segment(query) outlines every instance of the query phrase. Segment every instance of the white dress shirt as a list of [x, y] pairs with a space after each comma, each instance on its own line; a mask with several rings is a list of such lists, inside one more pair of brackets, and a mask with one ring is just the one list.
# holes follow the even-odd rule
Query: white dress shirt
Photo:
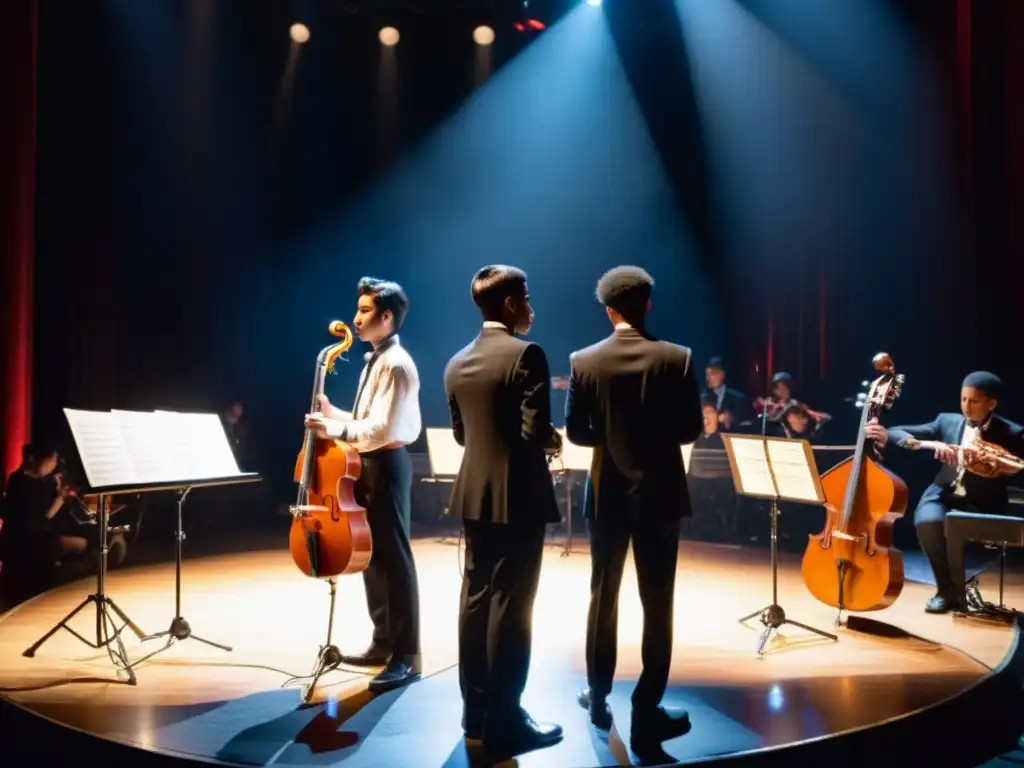
[[421, 432], [422, 424], [418, 397], [420, 384], [417, 368], [408, 352], [401, 346], [397, 334], [383, 342], [369, 358], [361, 374], [351, 420], [344, 420], [347, 415], [334, 407], [324, 420], [328, 436], [344, 440], [361, 453], [367, 453], [395, 443], [406, 444], [414, 442]]
[[[961, 449], [971, 445], [979, 438], [984, 427], [982, 426], [973, 426], [969, 423], [965, 421], [963, 434], [960, 443]], [[963, 450], [957, 451], [960, 462], [955, 482], [954, 495], [959, 496], [966, 496], [966, 490], [963, 484], [963, 479], [966, 472], [966, 468], [964, 461]]]

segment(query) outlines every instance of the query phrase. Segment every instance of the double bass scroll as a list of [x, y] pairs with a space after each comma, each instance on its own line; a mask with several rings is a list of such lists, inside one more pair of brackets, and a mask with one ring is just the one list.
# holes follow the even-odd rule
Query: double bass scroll
[[[821, 482], [826, 500], [826, 518], [822, 533], [811, 535], [803, 558], [801, 572], [808, 591], [821, 602], [842, 611], [873, 611], [887, 608], [899, 597], [904, 584], [903, 554], [893, 547], [893, 525], [907, 511], [908, 491], [905, 482], [868, 454], [869, 448], [865, 432], [867, 425], [891, 406], [901, 393], [905, 377], [896, 374], [892, 358], [881, 352], [872, 359], [879, 376], [870, 385], [861, 417], [855, 454], [841, 462], [821, 476]], [[874, 453], [873, 441], [869, 449]]]
[[[314, 430], [307, 428], [304, 445], [297, 458], [294, 477], [299, 486], [296, 503], [290, 509], [293, 517], [289, 535], [289, 545], [293, 561], [304, 574], [313, 578], [330, 579], [340, 575], [358, 573], [366, 568], [372, 555], [372, 539], [364, 508], [355, 501], [354, 486], [361, 473], [361, 460], [357, 451], [350, 445], [340, 440], [320, 438]], [[309, 412], [316, 412], [318, 396], [323, 394], [326, 375], [333, 372], [336, 360], [350, 348], [354, 340], [351, 329], [341, 321], [333, 321], [328, 331], [340, 341], [321, 350], [316, 361], [312, 399]]]

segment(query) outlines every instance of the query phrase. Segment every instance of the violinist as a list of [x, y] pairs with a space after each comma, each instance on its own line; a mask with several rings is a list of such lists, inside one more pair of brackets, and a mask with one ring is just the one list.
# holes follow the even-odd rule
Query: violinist
[[373, 543], [373, 555], [363, 574], [368, 606], [374, 628], [371, 646], [363, 654], [341, 657], [344, 663], [363, 667], [383, 666], [383, 670], [370, 681], [369, 690], [375, 694], [397, 688], [419, 679], [421, 672], [418, 581], [410, 540], [411, 515], [412, 461], [406, 446], [418, 438], [422, 427], [418, 396], [420, 385], [417, 368], [410, 354], [400, 345], [397, 333], [408, 311], [409, 301], [400, 284], [365, 276], [358, 284], [357, 312], [352, 323], [360, 340], [370, 343], [373, 349], [362, 372], [352, 414], [334, 408], [325, 396], [318, 396], [318, 412], [306, 415], [306, 427], [317, 430], [322, 436], [347, 442], [360, 453], [362, 470], [355, 487], [356, 502], [365, 507]]
[[8, 477], [5, 489], [10, 529], [7, 533], [12, 543], [22, 553], [25, 564], [36, 563], [59, 567], [63, 560], [86, 554], [89, 543], [87, 537], [60, 533], [54, 521], [64, 505], [68, 492], [56, 471], [60, 458], [58, 452], [44, 441], [35, 441], [23, 447], [21, 465]]
[[794, 386], [794, 379], [790, 373], [782, 371], [774, 374], [771, 381], [769, 397], [759, 397], [755, 402], [755, 411], [759, 418], [764, 418], [770, 424], [781, 424], [791, 409], [799, 407], [803, 413], [815, 423], [815, 430], [831, 420], [831, 415], [813, 410], [794, 398], [793, 394]]
[[938, 593], [926, 603], [926, 612], [939, 613], [964, 609], [963, 573], [954, 574], [949, 559], [944, 528], [945, 513], [952, 510], [1004, 515], [1008, 504], [1007, 475], [984, 477], [969, 471], [964, 458], [978, 440], [997, 445], [1016, 456], [1024, 455], [1024, 428], [995, 414], [1001, 391], [1001, 380], [991, 372], [975, 371], [963, 380], [960, 397], [960, 413], [941, 413], [929, 424], [893, 427], [888, 430], [876, 423], [867, 425], [866, 435], [883, 445], [889, 441], [906, 450], [932, 450], [943, 465], [930, 486], [923, 493], [915, 512], [914, 519], [919, 541], [933, 571]]

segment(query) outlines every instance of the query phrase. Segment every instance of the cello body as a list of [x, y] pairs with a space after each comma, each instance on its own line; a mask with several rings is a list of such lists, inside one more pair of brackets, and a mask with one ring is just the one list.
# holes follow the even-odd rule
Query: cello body
[[820, 476], [825, 500], [826, 519], [821, 533], [810, 536], [802, 561], [801, 574], [809, 591], [820, 602], [839, 609], [859, 612], [880, 610], [892, 605], [901, 593], [904, 583], [903, 553], [893, 547], [893, 525], [906, 511], [909, 492], [905, 483], [868, 454], [875, 450], [874, 445], [868, 446], [866, 427], [885, 408], [890, 408], [902, 389], [903, 377], [895, 375], [891, 356], [880, 352], [874, 359], [875, 368], [883, 374], [873, 382], [863, 408], [855, 453]]
[[[289, 534], [289, 547], [294, 563], [305, 575], [315, 578], [328, 579], [365, 570], [372, 556], [372, 538], [365, 509], [355, 501], [354, 486], [361, 473], [361, 460], [357, 451], [348, 444], [339, 440], [319, 438], [313, 430], [307, 429], [305, 441], [296, 461], [295, 479], [299, 486], [297, 501], [291, 508], [293, 518]], [[336, 321], [330, 325], [330, 333], [343, 339], [340, 343], [324, 348], [318, 356], [310, 412], [315, 408], [317, 395], [323, 394], [325, 375], [333, 370], [335, 361], [351, 346], [353, 339], [350, 329], [343, 323]]]
[[843, 608], [854, 611], [873, 611], [888, 607], [898, 598], [904, 585], [903, 555], [892, 547], [894, 523], [907, 511], [908, 489], [901, 479], [870, 458], [864, 461], [852, 504], [853, 514], [845, 534], [840, 532], [841, 512], [854, 467], [855, 457], [851, 456], [827, 471], [820, 479], [826, 500], [826, 520], [822, 533], [811, 535], [803, 558], [801, 570], [807, 588], [816, 599], [835, 608], [840, 606], [840, 583], [835, 558], [846, 559], [851, 565], [843, 571], [841, 590]]

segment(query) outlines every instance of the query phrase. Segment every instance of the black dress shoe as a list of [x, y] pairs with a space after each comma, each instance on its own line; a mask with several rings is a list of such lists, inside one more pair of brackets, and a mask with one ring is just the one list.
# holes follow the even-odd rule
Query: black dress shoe
[[342, 655], [341, 658], [342, 663], [354, 666], [362, 667], [385, 666], [388, 662], [391, 656], [391, 652], [378, 646], [372, 646], [363, 653], [355, 655]]
[[383, 670], [370, 681], [367, 689], [372, 693], [382, 693], [399, 688], [420, 679], [421, 675], [420, 671], [408, 663], [391, 660]]
[[605, 697], [598, 697], [594, 695], [592, 690], [588, 687], [581, 691], [578, 695], [577, 700], [580, 706], [589, 711], [591, 722], [598, 728], [604, 730], [610, 730], [612, 723], [612, 713]]
[[961, 611], [966, 611], [966, 601], [959, 601], [940, 594], [938, 594], [927, 601], [925, 608], [925, 612], [936, 614], [943, 614], [954, 610]]
[[496, 760], [503, 760], [529, 751], [554, 745], [562, 739], [563, 733], [562, 727], [556, 724], [536, 723], [525, 711], [521, 711], [519, 717], [511, 721], [497, 721], [492, 718], [488, 719], [484, 733], [484, 745], [489, 758]]
[[652, 709], [634, 710], [631, 723], [631, 747], [638, 756], [649, 751], [663, 742], [683, 735], [689, 731], [691, 727], [688, 713], [685, 709], [660, 707]]

